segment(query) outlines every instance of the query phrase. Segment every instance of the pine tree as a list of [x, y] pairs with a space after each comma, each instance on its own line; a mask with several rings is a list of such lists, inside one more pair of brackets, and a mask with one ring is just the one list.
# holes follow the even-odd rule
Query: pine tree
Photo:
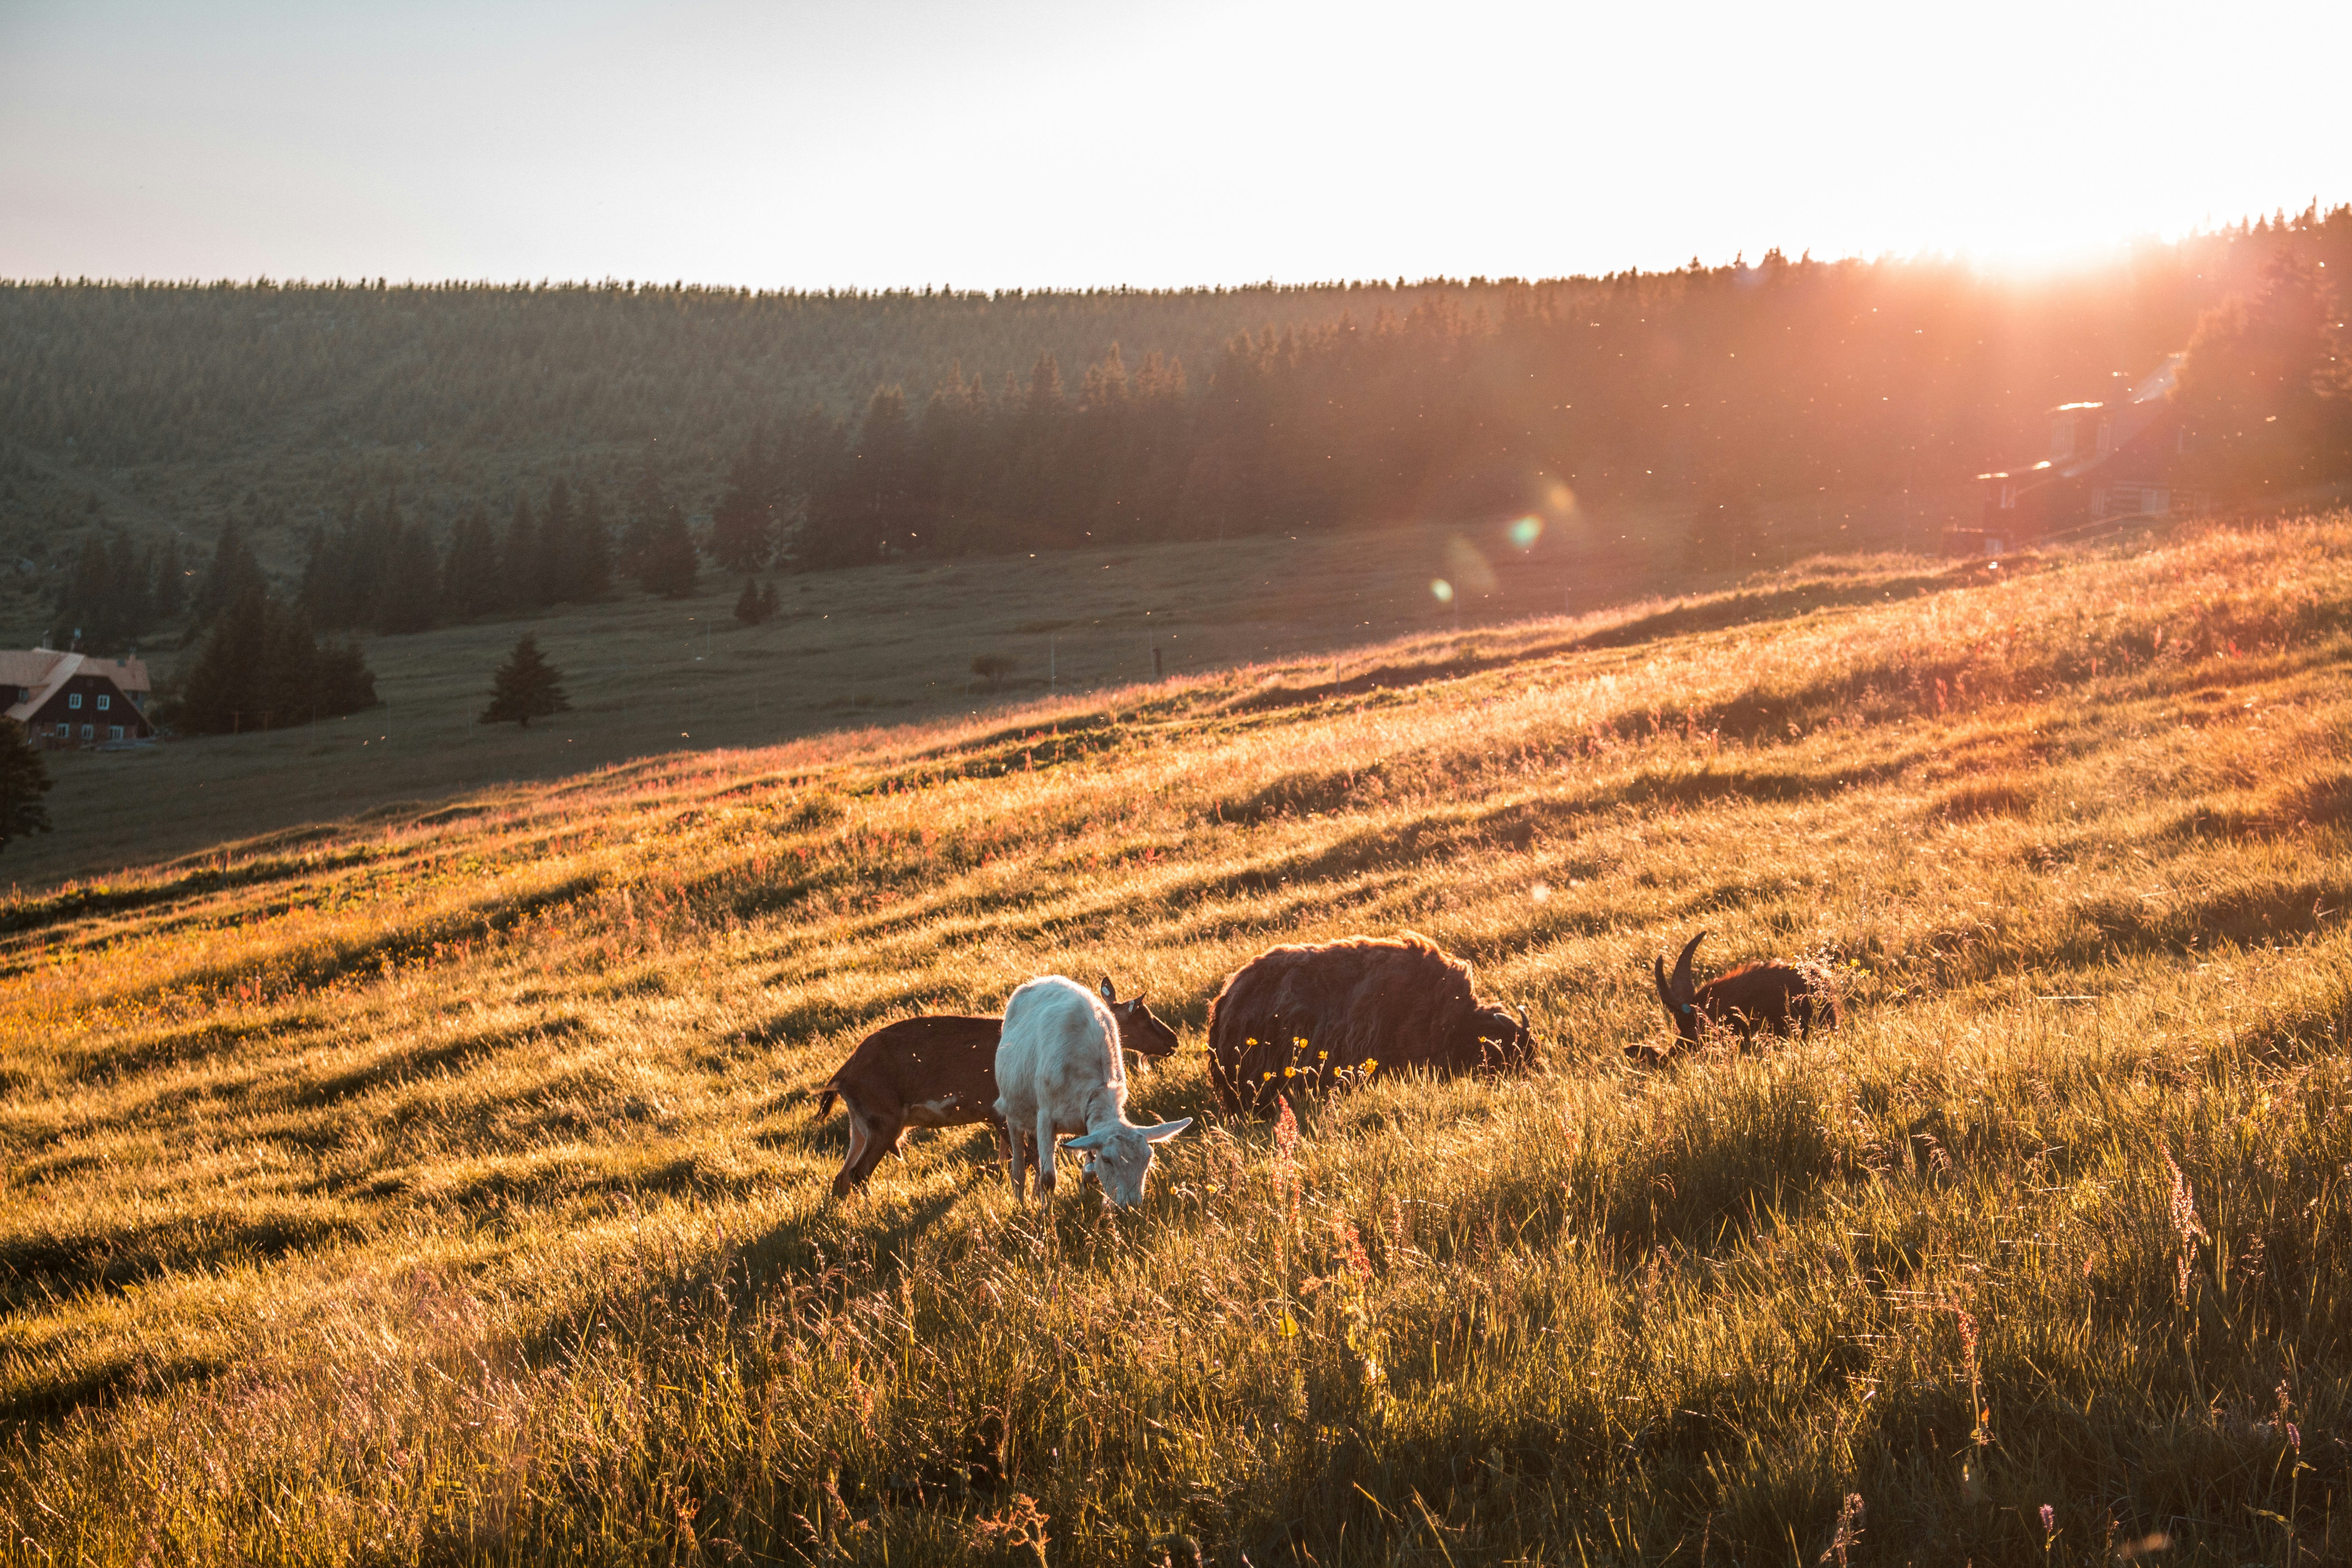
[[40, 753], [30, 743], [22, 725], [0, 717], [0, 850], [17, 838], [52, 830], [41, 795], [52, 787]]
[[339, 579], [335, 600], [338, 613], [333, 623], [346, 628], [378, 625], [401, 524], [396, 494], [388, 490], [373, 506], [357, 510], [342, 542], [335, 548], [334, 573]]
[[772, 588], [764, 595], [755, 579], [747, 576], [733, 610], [734, 617], [744, 625], [754, 626], [765, 621], [773, 611]]
[[178, 615], [187, 601], [187, 573], [183, 564], [176, 534], [165, 539], [156, 555], [150, 595], [154, 615], [158, 620], [168, 621]]
[[233, 515], [223, 526], [209, 569], [198, 587], [191, 607], [194, 618], [200, 623], [210, 621], [226, 608], [241, 601], [247, 594], [267, 588], [267, 578]]
[[569, 484], [560, 477], [553, 482], [541, 515], [536, 567], [534, 576], [538, 603], [544, 605], [566, 602], [572, 597], [569, 560], [579, 521]]
[[388, 634], [408, 634], [425, 630], [438, 620], [441, 605], [441, 566], [423, 524], [404, 525], [395, 522], [389, 546], [384, 580], [377, 596], [376, 626]]
[[95, 641], [101, 630], [113, 589], [112, 564], [104, 542], [94, 536], [86, 538], [56, 602], [64, 647], [80, 647], [86, 639]]
[[541, 555], [538, 526], [527, 496], [519, 494], [501, 548], [498, 580], [499, 607], [507, 610], [534, 609], [544, 602], [538, 595]]
[[491, 700], [477, 721], [486, 723], [514, 721], [527, 729], [530, 719], [569, 710], [569, 700], [560, 684], [562, 676], [541, 655], [534, 634], [526, 633], [520, 638], [508, 660], [495, 673]]
[[619, 568], [628, 575], [643, 578], [646, 563], [668, 507], [658, 476], [649, 458], [641, 464], [631, 489], [619, 554]]
[[488, 514], [477, 504], [461, 515], [455, 525], [442, 567], [442, 596], [447, 614], [454, 619], [467, 622], [493, 612], [500, 604], [499, 549]]
[[2228, 493], [2252, 493], [2332, 478], [2352, 462], [2352, 383], [2345, 373], [2352, 351], [2337, 321], [2335, 295], [2323, 272], [2294, 252], [2283, 252], [2270, 259], [2253, 297], [2233, 296], [2200, 317], [2179, 369], [2173, 400], [2187, 427], [2191, 447], [2177, 465], [2186, 477]]
[[652, 530], [641, 557], [639, 574], [641, 584], [648, 591], [668, 599], [690, 596], [697, 589], [698, 556], [682, 509], [675, 502], [669, 502]]
[[600, 494], [594, 487], [583, 484], [575, 537], [566, 557], [569, 598], [575, 603], [593, 603], [609, 597], [612, 587], [612, 549], [609, 528]]
[[195, 733], [226, 733], [285, 726], [359, 710], [376, 704], [373, 679], [355, 646], [320, 648], [308, 616], [299, 607], [283, 605], [264, 589], [254, 588], [215, 620], [198, 651], [171, 719], [179, 728]]
[[723, 570], [751, 574], [767, 564], [773, 549], [774, 529], [764, 464], [759, 458], [761, 441], [756, 436], [751, 446], [734, 461], [721, 500], [714, 512], [711, 537], [711, 554]]

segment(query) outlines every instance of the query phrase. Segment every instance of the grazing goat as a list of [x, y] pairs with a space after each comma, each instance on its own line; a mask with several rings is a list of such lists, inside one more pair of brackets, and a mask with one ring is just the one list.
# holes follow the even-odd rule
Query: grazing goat
[[1808, 1037], [1816, 1019], [1828, 1028], [1839, 1026], [1838, 1005], [1823, 977], [1786, 963], [1770, 962], [1742, 964], [1700, 987], [1693, 984], [1693, 955], [1706, 933], [1703, 930], [1685, 945], [1669, 979], [1662, 955], [1653, 959], [1657, 992], [1674, 1025], [1681, 1046], [1698, 1047], [1702, 1039], [1700, 1018], [1737, 1031], [1744, 1047], [1760, 1027], [1780, 1036], [1789, 1035], [1792, 1022], [1798, 1034]]
[[1209, 1044], [1212, 1082], [1222, 1110], [1269, 1112], [1281, 1092], [1320, 1089], [1341, 1075], [1421, 1067], [1441, 1073], [1523, 1069], [1534, 1061], [1534, 1046], [1523, 1007], [1517, 1016], [1476, 1003], [1469, 964], [1446, 955], [1424, 938], [1409, 932], [1400, 939], [1353, 937], [1322, 944], [1277, 946], [1253, 959], [1229, 978], [1212, 1007]]
[[[900, 1020], [867, 1035], [821, 1090], [815, 1114], [823, 1119], [837, 1097], [846, 1110], [849, 1142], [845, 1163], [832, 1184], [835, 1197], [844, 1197], [868, 1180], [885, 1154], [899, 1151], [908, 1127], [941, 1128], [987, 1122], [1005, 1136], [993, 1105], [997, 1096], [995, 1057], [1003, 1020], [992, 1016], [932, 1016]], [[1100, 991], [1115, 1020], [1121, 1047], [1144, 1057], [1165, 1057], [1178, 1048], [1178, 1037], [1137, 1000], [1120, 1005], [1107, 976]]]
[[[993, 1109], [1007, 1130], [1006, 1168], [1016, 1203], [1024, 1199], [1027, 1168], [1035, 1165], [1040, 1200], [1050, 1200], [1054, 1192], [1056, 1134], [1076, 1133], [1068, 1147], [1095, 1156], [1087, 1172], [1116, 1207], [1141, 1202], [1154, 1146], [1183, 1131], [1192, 1118], [1145, 1127], [1129, 1122], [1125, 1114], [1127, 1085], [1118, 1021], [1110, 1005], [1064, 976], [1045, 976], [1024, 984], [1008, 1001], [994, 1066], [999, 1092]], [[1128, 1005], [1174, 1041], [1172, 1033], [1150, 1016], [1139, 996]]]
[[847, 1112], [848, 1147], [844, 1164], [832, 1184], [835, 1196], [844, 1197], [868, 1180], [885, 1154], [900, 1150], [908, 1127], [951, 1127], [986, 1121], [1003, 1131], [992, 1106], [996, 1092], [993, 1068], [1002, 1019], [973, 1016], [932, 1016], [903, 1019], [867, 1035], [821, 1090], [815, 1114], [824, 1118], [837, 1096]]

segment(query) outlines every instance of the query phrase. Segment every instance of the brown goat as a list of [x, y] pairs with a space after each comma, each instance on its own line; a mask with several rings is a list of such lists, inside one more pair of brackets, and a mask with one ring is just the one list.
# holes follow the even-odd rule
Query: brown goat
[[1533, 1061], [1534, 1048], [1523, 1008], [1516, 1019], [1500, 1009], [1481, 1007], [1473, 993], [1470, 965], [1444, 953], [1424, 938], [1409, 932], [1400, 939], [1353, 937], [1322, 944], [1277, 946], [1253, 959], [1229, 978], [1212, 1007], [1209, 1043], [1212, 1086], [1226, 1112], [1270, 1112], [1278, 1095], [1322, 1089], [1346, 1074], [1423, 1067], [1442, 1074], [1524, 1068]]
[[1833, 1029], [1840, 1022], [1837, 1004], [1823, 977], [1787, 963], [1767, 962], [1740, 965], [1702, 986], [1694, 984], [1692, 964], [1695, 952], [1706, 932], [1701, 931], [1685, 946], [1670, 980], [1661, 956], [1654, 959], [1654, 979], [1682, 1046], [1697, 1047], [1703, 1039], [1699, 1019], [1737, 1031], [1744, 1047], [1760, 1028], [1785, 1037], [1792, 1031], [1808, 1037], [1815, 1021]]
[[[909, 1127], [942, 1128], [986, 1122], [996, 1130], [1001, 1144], [1005, 1133], [993, 1108], [998, 1096], [994, 1064], [1002, 1020], [994, 1016], [929, 1016], [900, 1020], [867, 1035], [820, 1091], [815, 1115], [824, 1119], [838, 1097], [847, 1114], [849, 1142], [844, 1165], [833, 1182], [834, 1195], [844, 1198], [869, 1178], [885, 1154], [899, 1151]], [[1162, 1058], [1176, 1050], [1179, 1037], [1146, 1008], [1140, 997], [1118, 1004], [1110, 980], [1103, 978], [1099, 989], [1118, 1024], [1121, 1047], [1143, 1057]]]

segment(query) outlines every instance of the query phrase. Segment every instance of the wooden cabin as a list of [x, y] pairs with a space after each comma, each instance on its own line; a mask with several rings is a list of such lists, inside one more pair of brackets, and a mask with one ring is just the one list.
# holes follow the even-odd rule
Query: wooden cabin
[[118, 661], [45, 648], [0, 651], [0, 698], [7, 699], [6, 716], [24, 725], [32, 743], [46, 749], [76, 748], [152, 739], [155, 731], [146, 710], [152, 700], [152, 684], [144, 662], [134, 657]]
[[1997, 555], [2103, 522], [2137, 517], [2162, 517], [2203, 510], [2203, 497], [2176, 489], [2169, 479], [2174, 457], [2186, 447], [2187, 435], [2169, 399], [2182, 356], [2177, 353], [2119, 398], [2066, 403], [2050, 410], [2048, 454], [2032, 463], [1977, 476], [1985, 491], [1979, 524], [1954, 530], [1949, 539], [1955, 552]]

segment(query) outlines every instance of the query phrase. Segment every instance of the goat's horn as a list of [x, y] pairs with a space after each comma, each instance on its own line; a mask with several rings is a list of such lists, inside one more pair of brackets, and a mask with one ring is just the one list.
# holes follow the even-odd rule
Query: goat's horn
[[1674, 994], [1679, 999], [1686, 1001], [1694, 994], [1696, 989], [1692, 970], [1694, 953], [1707, 932], [1703, 931], [1692, 938], [1682, 952], [1675, 969], [1672, 980]]
[[1528, 1032], [1531, 1026], [1527, 1010], [1522, 1003], [1514, 1002], [1513, 1005], [1517, 1014], [1523, 1034]]

